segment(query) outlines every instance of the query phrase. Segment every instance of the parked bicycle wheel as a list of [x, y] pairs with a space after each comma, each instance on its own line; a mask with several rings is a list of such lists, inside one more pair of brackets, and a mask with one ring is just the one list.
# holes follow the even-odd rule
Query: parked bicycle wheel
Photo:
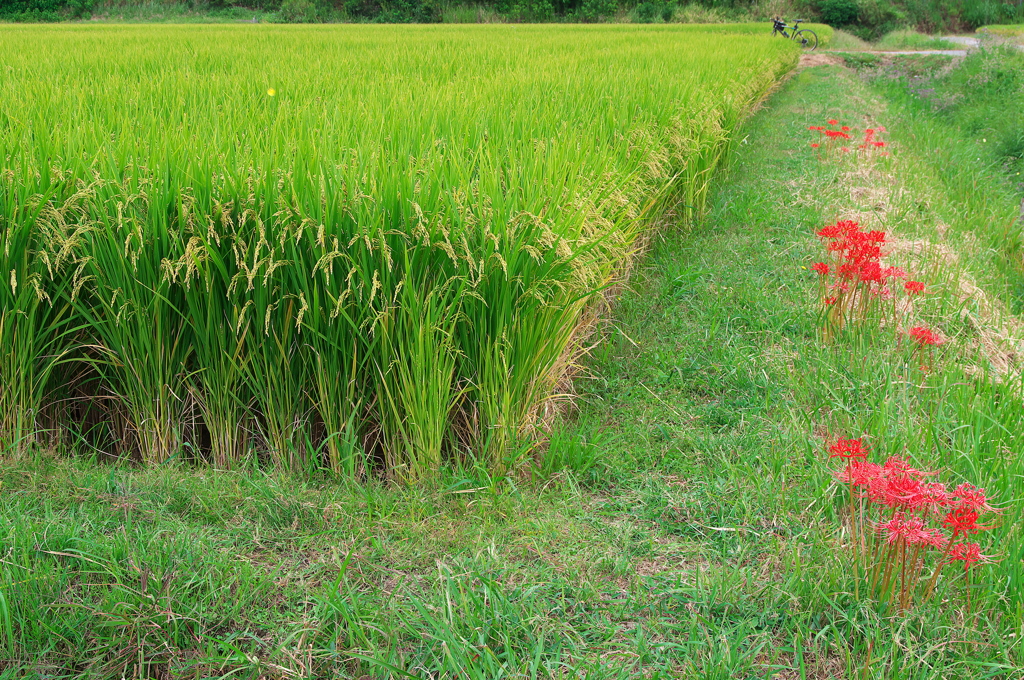
[[794, 34], [793, 39], [801, 44], [802, 48], [808, 51], [814, 51], [818, 45], [818, 37], [814, 32], [808, 29], [800, 29]]

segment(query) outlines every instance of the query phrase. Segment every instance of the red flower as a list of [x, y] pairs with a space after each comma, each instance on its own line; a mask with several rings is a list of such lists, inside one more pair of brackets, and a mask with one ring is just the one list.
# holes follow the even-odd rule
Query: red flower
[[965, 573], [974, 564], [979, 562], [984, 563], [991, 562], [991, 556], [981, 554], [979, 544], [975, 543], [965, 544], [961, 543], [952, 546], [948, 554], [947, 564], [957, 561], [964, 561]]
[[823, 276], [829, 274], [831, 270], [828, 264], [819, 262], [812, 265], [811, 270], [817, 272]]
[[846, 153], [850, 152], [850, 148], [848, 147], [841, 147], [841, 151]]
[[958, 500], [959, 507], [965, 507], [980, 512], [996, 512], [996, 509], [988, 504], [984, 489], [979, 488], [967, 483], [963, 483], [956, 487], [953, 494]]
[[952, 498], [946, 489], [945, 484], [939, 483], [922, 483], [915, 494], [908, 499], [908, 507], [913, 510], [926, 510], [937, 511], [952, 504]]
[[906, 536], [907, 530], [906, 521], [902, 513], [896, 512], [890, 520], [884, 523], [879, 523], [878, 528], [879, 532], [885, 534], [887, 542], [891, 544]]
[[989, 526], [978, 526], [977, 521], [979, 516], [978, 512], [967, 506], [957, 506], [947, 514], [943, 522], [944, 526], [952, 530], [954, 539], [960, 535], [965, 535], [976, 533], [982, 530], [986, 530], [992, 528]]
[[903, 278], [907, 276], [906, 271], [899, 267], [887, 267], [882, 274], [886, 278]]
[[871, 483], [868, 488], [868, 498], [872, 501], [893, 508], [911, 509], [913, 500], [919, 495], [921, 483], [918, 479], [907, 476], [898, 476], [896, 477], [881, 477]]
[[830, 454], [829, 458], [834, 458], [838, 457], [847, 460], [867, 457], [868, 451], [863, 446], [861, 439], [847, 439], [839, 438], [836, 443], [829, 447]]
[[850, 127], [846, 126], [842, 126], [841, 129], [842, 131], [846, 132], [850, 131]]
[[817, 143], [811, 143], [810, 147], [811, 146], [813, 148], [819, 148], [820, 145]]
[[886, 534], [886, 539], [889, 545], [902, 539], [909, 544], [927, 544], [931, 538], [930, 532], [925, 529], [923, 520], [912, 516], [908, 517], [898, 512], [889, 521], [879, 525], [879, 531]]
[[905, 290], [908, 294], [913, 295], [923, 293], [925, 287], [923, 282], [913, 281], [907, 281], [904, 285]]
[[859, 487], [868, 487], [873, 480], [881, 477], [881, 467], [877, 464], [866, 461], [856, 460], [851, 460], [846, 466], [835, 474], [837, 480], [844, 483]]
[[944, 533], [939, 528], [926, 529], [927, 536], [923, 543], [925, 545], [940, 549], [945, 549], [948, 539]]
[[836, 303], [837, 301], [837, 297], [835, 296], [829, 296], [831, 297], [826, 297], [823, 301], [825, 305], [832, 305]]
[[908, 476], [917, 478], [921, 478], [930, 474], [935, 474], [922, 471], [911, 467], [907, 459], [896, 456], [889, 457], [883, 467], [884, 475], [888, 477]]
[[830, 125], [836, 125], [840, 122], [838, 120], [832, 119], [828, 121], [829, 126]]
[[882, 279], [882, 270], [877, 261], [868, 261], [860, 269], [859, 276], [860, 280], [866, 282], [876, 282], [881, 283]]
[[883, 141], [875, 141], [874, 143], [873, 141], [873, 146], [880, 148], [885, 147], [886, 143]]
[[914, 327], [909, 331], [909, 335], [917, 341], [922, 346], [928, 345], [937, 346], [946, 342], [931, 330], [925, 327]]

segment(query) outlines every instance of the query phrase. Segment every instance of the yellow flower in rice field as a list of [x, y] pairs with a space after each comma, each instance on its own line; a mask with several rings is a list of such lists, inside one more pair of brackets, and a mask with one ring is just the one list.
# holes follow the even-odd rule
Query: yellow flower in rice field
[[274, 88], [270, 88], [267, 90], [267, 94], [272, 97], [276, 95], [276, 91]]

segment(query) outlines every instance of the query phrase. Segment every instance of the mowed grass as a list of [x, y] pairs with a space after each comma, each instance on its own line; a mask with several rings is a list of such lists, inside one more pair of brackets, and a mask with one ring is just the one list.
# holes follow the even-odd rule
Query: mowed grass
[[[543, 462], [532, 479], [445, 468], [432, 483], [407, 487], [314, 480], [278, 471], [193, 469], [176, 461], [160, 466], [102, 465], [37, 449], [4, 465], [0, 479], [1, 615], [5, 677], [626, 678], [1018, 678], [1022, 661], [1021, 441], [1024, 431], [1020, 377], [995, 330], [1014, 321], [1018, 199], [999, 167], [979, 162], [975, 145], [920, 110], [887, 98], [841, 68], [821, 67], [801, 73], [741, 130], [728, 173], [720, 178], [704, 223], [663, 231], [620, 299], [578, 382], [578, 412], [554, 428]], [[824, 447], [829, 436], [866, 434], [876, 455], [903, 454], [949, 481], [982, 485], [1004, 510], [981, 542], [999, 561], [974, 568], [971, 611], [966, 608], [963, 579], [949, 568], [932, 603], [895, 616], [885, 605], [856, 599], [841, 526], [846, 491], [833, 483]], [[885, 329], [822, 344], [812, 263], [821, 258], [813, 232], [824, 223], [853, 215], [915, 246], [892, 255], [933, 291], [913, 313], [950, 339], [925, 375]], [[892, 156], [865, 167], [816, 161], [807, 127], [834, 117], [858, 128], [886, 125]]]
[[0, 140], [3, 150], [0, 234], [3, 238], [0, 334], [0, 439], [8, 451], [43, 446], [154, 463], [180, 458], [232, 469], [252, 459], [277, 468], [361, 478], [373, 473], [408, 480], [436, 475], [444, 460], [499, 472], [516, 467], [532, 452], [547, 399], [577, 352], [578, 332], [596, 293], [626, 270], [644, 234], [670, 204], [689, 220], [704, 210], [709, 182], [739, 119], [796, 60], [796, 48], [748, 27], [521, 26], [435, 27], [11, 26], [0, 39]]

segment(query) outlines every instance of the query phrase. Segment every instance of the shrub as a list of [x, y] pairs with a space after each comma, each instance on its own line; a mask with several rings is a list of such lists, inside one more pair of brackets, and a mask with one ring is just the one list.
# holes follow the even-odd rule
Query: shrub
[[664, 15], [668, 10], [668, 18], [671, 19], [671, 10], [668, 9], [669, 6], [663, 3], [647, 1], [639, 4], [635, 7], [631, 13], [631, 18], [634, 23], [651, 23], [666, 20]]
[[615, 15], [618, 9], [618, 4], [617, 0], [583, 0], [579, 8], [577, 15], [580, 20], [589, 22], [605, 20]]
[[283, 0], [279, 12], [279, 17], [284, 21], [292, 23], [308, 23], [316, 20], [316, 7], [311, 0]]
[[859, 11], [857, 0], [820, 0], [818, 6], [818, 10], [821, 16], [822, 21], [830, 25], [839, 27], [848, 25], [857, 20]]

